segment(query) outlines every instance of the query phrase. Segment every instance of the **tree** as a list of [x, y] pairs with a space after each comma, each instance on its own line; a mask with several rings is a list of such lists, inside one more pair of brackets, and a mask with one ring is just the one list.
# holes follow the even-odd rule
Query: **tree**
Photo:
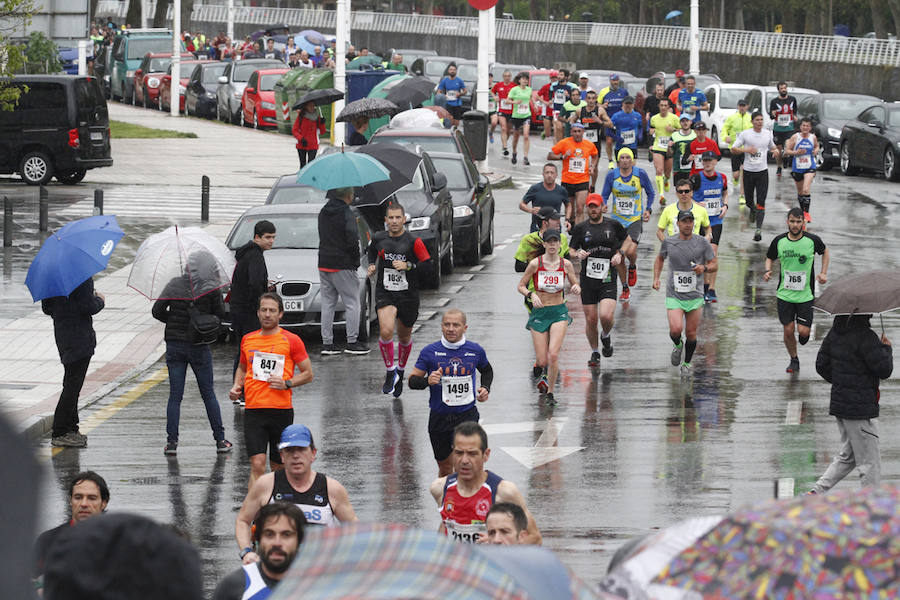
[[[32, 16], [39, 11], [33, 0], [0, 0], [0, 77], [7, 77], [21, 70], [24, 64], [24, 55], [21, 46], [13, 44], [10, 38], [16, 31], [22, 31], [30, 24]], [[13, 111], [21, 92], [20, 88], [0, 83], [0, 110]]]

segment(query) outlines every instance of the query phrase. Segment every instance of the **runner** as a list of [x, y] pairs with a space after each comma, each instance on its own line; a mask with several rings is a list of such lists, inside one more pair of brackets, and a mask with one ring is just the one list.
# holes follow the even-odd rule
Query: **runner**
[[527, 190], [519, 204], [519, 210], [532, 215], [530, 232], [535, 232], [539, 230], [542, 222], [541, 209], [545, 207], [549, 208], [559, 216], [565, 206], [567, 228], [571, 228], [571, 209], [568, 193], [564, 188], [556, 183], [557, 175], [557, 166], [552, 163], [546, 163], [542, 170], [542, 181], [534, 184]]
[[[796, 98], [788, 94], [787, 82], [781, 81], [777, 85], [778, 95], [770, 101], [769, 110], [770, 117], [773, 121], [773, 135], [775, 144], [779, 152], [783, 152], [785, 144], [794, 134], [797, 109], [797, 103]], [[783, 153], [775, 158], [777, 168], [776, 177], [782, 177]]]
[[[784, 328], [783, 339], [791, 361], [785, 371], [789, 373], [799, 373], [799, 359], [797, 355], [797, 341], [794, 337], [795, 320], [800, 344], [805, 345], [809, 339], [813, 316], [814, 287], [816, 281], [822, 284], [827, 283], [827, 272], [829, 264], [829, 252], [823, 241], [818, 236], [804, 231], [805, 222], [803, 211], [795, 206], [787, 214], [788, 231], [779, 235], [771, 242], [766, 255], [764, 281], [769, 281], [772, 274], [772, 262], [777, 259], [780, 263], [780, 276], [776, 295], [779, 319]], [[815, 254], [822, 255], [821, 270], [817, 276], [814, 272], [814, 264]]]
[[704, 237], [711, 240], [710, 219], [706, 208], [694, 201], [691, 182], [688, 178], [678, 179], [675, 185], [677, 202], [666, 207], [659, 216], [656, 233], [658, 239], [661, 243], [667, 237], [678, 234], [677, 217], [681, 211], [691, 211], [694, 215], [694, 235], [701, 235], [701, 231], [705, 232]]
[[[620, 79], [618, 75], [614, 73], [610, 75], [610, 84], [598, 94], [598, 100], [606, 111], [610, 119], [617, 113], [621, 111], [624, 100], [628, 95], [627, 89], [620, 87]], [[613, 145], [616, 140], [616, 133], [613, 126], [609, 126], [605, 132], [606, 138], [606, 152], [610, 170], [614, 169], [616, 165], [614, 158]]]
[[247, 404], [244, 419], [244, 433], [245, 443], [251, 466], [249, 485], [251, 489], [256, 480], [265, 473], [267, 446], [272, 471], [283, 468], [281, 457], [277, 448], [283, 429], [293, 423], [292, 389], [309, 383], [313, 378], [311, 364], [304, 344], [298, 336], [279, 327], [280, 320], [283, 316], [283, 303], [281, 297], [273, 292], [266, 292], [259, 298], [258, 313], [261, 329], [244, 335], [240, 344], [241, 351], [240, 360], [229, 395], [233, 401], [243, 393]]
[[750, 221], [753, 222], [755, 216], [756, 227], [753, 240], [757, 242], [762, 240], [761, 229], [765, 214], [765, 207], [768, 185], [767, 151], [772, 151], [773, 156], [778, 159], [780, 153], [774, 143], [772, 132], [763, 128], [764, 117], [762, 113], [757, 111], [751, 116], [753, 127], [739, 133], [731, 149], [732, 153], [747, 154], [743, 167], [744, 188], [750, 211]]
[[[665, 259], [669, 258], [669, 274], [667, 278], [666, 303], [670, 337], [675, 345], [671, 355], [671, 365], [676, 366], [681, 365], [680, 372], [682, 379], [691, 378], [691, 360], [697, 345], [697, 333], [704, 303], [699, 275], [717, 270], [717, 260], [708, 240], [693, 234], [694, 216], [691, 211], [680, 211], [677, 217], [679, 234], [664, 239], [654, 264], [653, 289], [659, 290], [661, 274]], [[682, 331], [686, 337], [682, 343]]]
[[441, 522], [438, 531], [457, 541], [468, 543], [477, 543], [487, 535], [486, 517], [493, 504], [511, 503], [521, 507], [527, 518], [526, 534], [520, 543], [541, 545], [542, 537], [521, 493], [515, 484], [483, 468], [491, 453], [486, 432], [476, 421], [461, 422], [452, 433], [452, 452], [457, 472], [437, 478], [430, 486], [430, 492], [440, 508]]
[[679, 91], [677, 103], [679, 113], [690, 117], [695, 124], [701, 121], [701, 110], [709, 111], [709, 105], [706, 97], [704, 93], [696, 89], [696, 78], [692, 75], [685, 76], [685, 87]]
[[496, 94], [493, 90], [494, 88], [493, 73], [488, 73], [488, 115], [490, 124], [489, 135], [489, 141], [492, 145], [494, 142], [494, 133], [499, 121], [498, 114], [498, 99]]
[[524, 545], [528, 532], [528, 518], [521, 506], [510, 502], [494, 502], [489, 510], [485, 519], [486, 535], [486, 543], [497, 545]]
[[[386, 210], [385, 222], [387, 230], [377, 231], [368, 247], [368, 277], [377, 271], [375, 301], [380, 331], [379, 346], [386, 370], [382, 393], [399, 398], [403, 391], [404, 370], [412, 348], [412, 328], [418, 316], [419, 298], [417, 269], [432, 259], [420, 238], [414, 237], [405, 229], [405, 209], [398, 203], [391, 203]], [[397, 360], [394, 359], [394, 335], [396, 329], [398, 337]]]
[[673, 160], [673, 180], [676, 181], [682, 178], [688, 178], [690, 174], [691, 161], [690, 160], [690, 145], [697, 136], [692, 127], [692, 123], [689, 116], [683, 114], [679, 120], [680, 129], [672, 134], [669, 150]]
[[583, 101], [587, 92], [593, 89], [589, 85], [589, 77], [587, 73], [583, 72], [579, 75], [578, 88]]
[[512, 104], [511, 125], [513, 130], [512, 153], [511, 164], [517, 164], [517, 145], [520, 135], [523, 136], [524, 159], [522, 163], [526, 166], [530, 164], [528, 159], [531, 111], [530, 104], [533, 95], [532, 88], [528, 86], [529, 75], [522, 71], [516, 77], [517, 86], [510, 90], [507, 97]]
[[[707, 151], [701, 157], [703, 170], [691, 176], [691, 183], [694, 201], [705, 208], [709, 216], [711, 236], [707, 238], [711, 243], [715, 256], [718, 257], [718, 249], [721, 237], [724, 217], [728, 210], [727, 195], [727, 176], [715, 170], [718, 163], [719, 157], [715, 152]], [[704, 298], [706, 302], [717, 303], [717, 298], [715, 287], [717, 271], [704, 274]]]
[[[738, 111], [726, 117], [722, 131], [723, 139], [729, 148], [739, 133], [752, 127], [752, 121], [748, 112], [748, 104], [747, 100], [743, 98], [737, 101]], [[743, 171], [744, 154], [731, 153], [732, 181], [734, 187], [739, 189], [739, 205], [743, 206], [746, 204], [744, 192]]]
[[598, 104], [598, 97], [596, 92], [590, 90], [585, 97], [585, 106], [581, 108], [575, 120], [580, 120], [585, 126], [584, 139], [595, 144], [597, 151], [597, 159], [593, 161], [592, 166], [589, 192], [594, 193], [598, 176], [598, 168], [600, 160], [600, 154], [604, 136], [604, 127], [612, 127], [612, 123], [603, 107]]
[[541, 139], [545, 139], [549, 132], [552, 136], [554, 115], [553, 108], [553, 93], [550, 88], [556, 89], [557, 83], [558, 71], [551, 71], [549, 74], [549, 81], [538, 90], [535, 91], [537, 98], [535, 101], [535, 105], [538, 110], [538, 117], [541, 121], [542, 125]]
[[811, 203], [810, 190], [816, 171], [815, 158], [819, 150], [819, 146], [816, 135], [812, 132], [812, 123], [810, 118], [804, 117], [800, 122], [799, 131], [788, 140], [784, 155], [793, 156], [792, 171], [791, 175], [795, 182], [798, 194], [798, 201], [807, 223], [812, 221], [809, 213]]
[[569, 99], [564, 103], [562, 108], [557, 117], [557, 121], [562, 124], [564, 137], [569, 137], [571, 130], [571, 123], [575, 121], [583, 108], [586, 107], [586, 102], [582, 100], [580, 91], [576, 88], [570, 90]]
[[[430, 412], [428, 429], [434, 457], [438, 465], [438, 477], [444, 477], [452, 472], [454, 463], [452, 451], [455, 429], [460, 423], [480, 420], [476, 402], [486, 402], [489, 398], [490, 389], [494, 374], [485, 352], [481, 346], [466, 339], [465, 334], [468, 327], [465, 313], [456, 308], [445, 311], [441, 321], [442, 339], [423, 348], [409, 376], [409, 388], [417, 390], [429, 389]], [[480, 385], [476, 378], [476, 369], [480, 376]]]
[[340, 482], [312, 469], [317, 456], [317, 449], [311, 432], [304, 424], [292, 424], [281, 433], [278, 449], [284, 464], [284, 469], [263, 475], [252, 485], [241, 506], [235, 523], [235, 535], [242, 562], [246, 564], [260, 560], [252, 545], [254, 517], [264, 505], [284, 502], [291, 503], [302, 511], [308, 524], [327, 527], [358, 520], [346, 489]]
[[[613, 351], [610, 334], [613, 325], [617, 296], [617, 273], [615, 269], [622, 261], [621, 248], [627, 237], [626, 229], [617, 221], [603, 218], [603, 198], [598, 194], [590, 194], [587, 199], [588, 220], [582, 222], [573, 227], [571, 245], [576, 257], [581, 261], [581, 298], [586, 324], [586, 335], [592, 352], [588, 364], [589, 368], [600, 366], [601, 356], [599, 350], [602, 341], [603, 356], [611, 358]], [[598, 319], [602, 329], [598, 343]]]
[[[532, 260], [528, 265], [518, 285], [518, 292], [532, 302], [533, 308], [526, 325], [531, 331], [538, 366], [546, 368], [546, 373], [541, 375], [537, 384], [538, 389], [542, 394], [546, 394], [546, 400], [549, 405], [557, 404], [553, 392], [559, 369], [559, 354], [568, 326], [572, 321], [567, 309], [564, 291], [566, 278], [572, 283], [571, 290], [574, 295], [580, 293], [580, 288], [571, 263], [560, 256], [561, 234], [559, 230], [549, 229], [542, 233], [545, 250], [544, 254]], [[533, 292], [528, 285], [531, 281], [535, 287]]]
[[512, 75], [509, 70], [505, 70], [502, 75], [502, 81], [494, 85], [492, 91], [496, 96], [499, 103], [498, 114], [501, 133], [501, 140], [503, 148], [503, 156], [508, 156], [509, 152], [507, 143], [510, 130], [510, 122], [513, 108], [512, 103], [508, 98], [509, 91], [517, 85], [512, 80]]
[[572, 137], [565, 138], [551, 148], [547, 156], [547, 160], [563, 160], [563, 165], [561, 181], [563, 186], [568, 193], [571, 210], [576, 224], [584, 219], [584, 203], [587, 196], [590, 183], [590, 173], [597, 156], [597, 149], [594, 143], [584, 140], [584, 124], [577, 120], [572, 126]]
[[646, 172], [638, 167], [634, 166], [634, 157], [631, 149], [623, 148], [618, 153], [618, 167], [607, 173], [601, 195], [606, 205], [611, 205], [611, 216], [626, 228], [629, 237], [622, 246], [622, 251], [629, 260], [627, 280], [624, 261], [616, 267], [622, 282], [621, 300], [626, 301], [630, 298], [630, 287], [636, 285], [637, 279], [636, 267], [637, 247], [642, 233], [643, 223], [649, 221], [652, 211], [654, 196], [652, 184]]
[[446, 74], [440, 81], [437, 88], [437, 92], [446, 95], [446, 108], [451, 115], [453, 126], [458, 125], [464, 111], [461, 99], [468, 91], [463, 80], [457, 77], [457, 65], [452, 61], [447, 68]]
[[702, 158], [706, 152], [710, 152], [714, 153], [718, 160], [720, 153], [717, 142], [707, 137], [707, 127], [704, 122], [700, 121], [693, 125], [697, 138], [691, 141], [689, 148], [690, 155], [689, 158], [691, 164], [690, 175], [692, 176], [702, 171], [703, 167]]
[[563, 109], [564, 104], [569, 100], [569, 91], [578, 87], [568, 81], [569, 73], [566, 69], [561, 69], [557, 72], [551, 72], [551, 82], [546, 85], [547, 91], [545, 98], [547, 104], [544, 119], [544, 129], [547, 138], [552, 131], [552, 138], [556, 143], [564, 137], [564, 123], [558, 120], [559, 116]]
[[[521, 239], [514, 256], [514, 272], [524, 272], [531, 260], [543, 254], [545, 250], [541, 235], [548, 229], [560, 229], [561, 222], [559, 212], [549, 206], [542, 206], [536, 215], [540, 225], [538, 230], [525, 235]], [[567, 259], [569, 253], [568, 236], [563, 232], [561, 241], [560, 255]], [[527, 301], [525, 306], [530, 306]]]
[[[672, 174], [673, 159], [669, 152], [672, 136], [679, 128], [679, 119], [671, 113], [668, 99], [661, 97], [658, 101], [659, 113], [650, 117], [650, 134], [654, 140], [650, 150], [650, 154], [656, 173], [655, 181], [659, 195], [659, 206], [665, 206], [666, 202], [664, 193], [669, 191], [669, 181]], [[657, 89], [658, 94], [662, 92], [662, 84], [658, 84]]]
[[615, 130], [615, 147], [616, 157], [622, 148], [629, 148], [636, 158], [638, 153], [638, 144], [643, 141], [643, 134], [642, 119], [641, 114], [634, 110], [634, 98], [630, 96], [626, 96], [622, 103], [622, 110], [611, 117]]

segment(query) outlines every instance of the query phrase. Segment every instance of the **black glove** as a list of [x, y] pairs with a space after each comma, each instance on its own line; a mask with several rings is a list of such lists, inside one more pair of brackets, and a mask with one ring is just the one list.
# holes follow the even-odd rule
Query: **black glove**
[[301, 147], [305, 149], [307, 146], [307, 141], [305, 138], [301, 138], [299, 143]]

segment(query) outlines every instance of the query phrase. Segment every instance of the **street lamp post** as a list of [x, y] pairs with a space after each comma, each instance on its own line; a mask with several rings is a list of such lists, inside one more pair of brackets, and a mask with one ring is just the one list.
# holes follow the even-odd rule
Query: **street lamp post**
[[174, 0], [173, 7], [173, 51], [171, 67], [170, 96], [170, 116], [177, 117], [180, 113], [180, 68], [181, 46], [181, 0]]
[[700, 69], [699, 64], [699, 0], [691, 0], [690, 5], [690, 49], [689, 72], [695, 75], [699, 74]]

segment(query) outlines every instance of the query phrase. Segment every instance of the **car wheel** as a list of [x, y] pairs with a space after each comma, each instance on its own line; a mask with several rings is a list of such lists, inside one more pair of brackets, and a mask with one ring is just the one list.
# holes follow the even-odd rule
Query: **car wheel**
[[487, 238], [482, 242], [481, 251], [481, 255], [489, 255], [493, 254], [494, 248], [494, 216], [492, 212], [490, 219], [489, 232], [488, 230]]
[[232, 125], [243, 125], [243, 110], [240, 106], [236, 113], [232, 114], [230, 120]]
[[439, 258], [439, 251], [438, 246], [432, 249], [428, 249], [429, 253], [432, 257], [430, 268], [424, 282], [426, 287], [430, 289], [439, 289], [442, 281], [442, 262]]
[[900, 169], [897, 164], [897, 156], [890, 147], [885, 149], [883, 160], [883, 169], [886, 179], [893, 181], [900, 179]]
[[148, 96], [149, 98], [148, 90], [145, 86], [143, 89], [143, 97], [142, 104], [145, 109], [149, 108], [149, 103]]
[[260, 129], [260, 126], [257, 113], [254, 109], [253, 116], [253, 128], [256, 129]]
[[123, 98], [123, 103], [135, 105], [134, 104], [135, 99], [134, 94], [134, 89], [132, 85], [129, 89], [129, 86], [125, 85], [125, 95]]
[[56, 177], [59, 182], [68, 185], [74, 185], [82, 181], [86, 174], [86, 170], [77, 170], [62, 174], [57, 174]]
[[453, 237], [451, 231], [450, 239], [449, 248], [447, 252], [441, 260], [442, 264], [442, 269], [443, 273], [447, 274], [451, 274], [453, 272], [455, 264]]
[[21, 161], [19, 171], [20, 175], [25, 182], [30, 185], [42, 185], [48, 182], [53, 175], [53, 169], [52, 164], [47, 154], [41, 151], [33, 151], [25, 155]]
[[[481, 259], [481, 242], [482, 232], [479, 219], [479, 225], [477, 226], [475, 235], [473, 239], [471, 249], [466, 252], [463, 258], [463, 263], [469, 265], [476, 265], [480, 263]], [[475, 218], [479, 218], [477, 214]]]
[[843, 174], [848, 175], [854, 175], [858, 172], [857, 168], [852, 166], [850, 158], [850, 146], [848, 141], [844, 141], [840, 147], [840, 167]]
[[360, 300], [359, 327], [358, 332], [358, 341], [365, 343], [369, 342], [368, 341], [370, 331], [369, 314], [370, 307], [369, 300], [369, 288], [366, 284], [363, 296]]

